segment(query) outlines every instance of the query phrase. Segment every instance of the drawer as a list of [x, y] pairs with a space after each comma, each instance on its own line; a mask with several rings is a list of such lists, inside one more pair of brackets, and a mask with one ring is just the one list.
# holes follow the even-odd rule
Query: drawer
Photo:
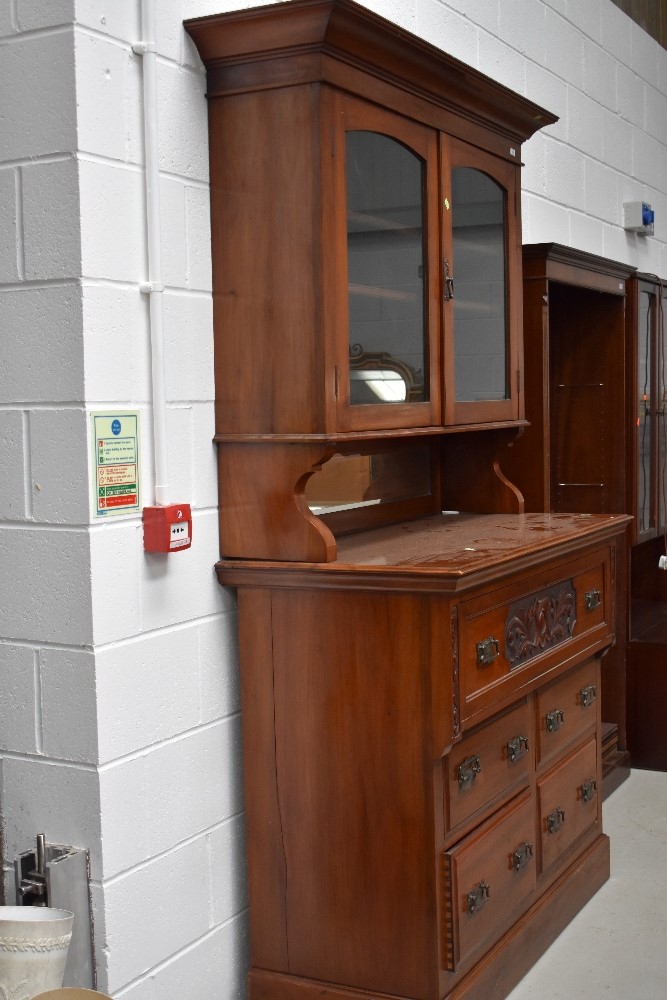
[[564, 676], [538, 690], [536, 694], [537, 738], [537, 766], [562, 753], [566, 746], [596, 726], [599, 685], [598, 660], [589, 660]]
[[453, 749], [444, 761], [445, 775], [444, 785], [446, 826], [451, 829], [498, 800], [511, 788], [528, 781], [533, 760], [533, 739], [530, 708], [525, 700], [509, 711], [467, 734]]
[[518, 685], [526, 683], [552, 669], [564, 658], [596, 644], [599, 649], [612, 640], [611, 599], [609, 579], [609, 553], [607, 549], [565, 565], [560, 565], [540, 577], [533, 577], [461, 603], [459, 613], [459, 651], [462, 715], [463, 721], [515, 691]]
[[443, 951], [445, 968], [453, 971], [475, 951], [483, 947], [490, 947], [507, 928], [520, 910], [525, 908], [536, 884], [535, 837], [534, 809], [530, 796], [522, 795], [503, 808], [488, 821], [444, 854], [444, 880], [442, 925], [444, 933]]
[[538, 783], [538, 797], [540, 820], [540, 848], [541, 870], [545, 870], [558, 861], [562, 854], [588, 829], [600, 820], [600, 793], [596, 741], [593, 737], [587, 743], [549, 771]]

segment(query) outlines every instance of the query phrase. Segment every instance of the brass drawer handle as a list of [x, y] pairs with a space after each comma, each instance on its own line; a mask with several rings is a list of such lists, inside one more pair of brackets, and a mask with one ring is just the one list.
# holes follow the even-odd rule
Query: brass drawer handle
[[586, 708], [590, 707], [595, 702], [597, 695], [597, 689], [595, 684], [590, 684], [580, 690], [580, 703], [581, 707]]
[[580, 798], [583, 803], [588, 803], [595, 797], [597, 790], [597, 781], [594, 779], [589, 779], [584, 781], [580, 788]]
[[547, 833], [552, 834], [558, 832], [565, 821], [565, 813], [562, 808], [558, 807], [552, 813], [547, 816]]
[[564, 722], [564, 712], [561, 710], [555, 710], [546, 714], [546, 730], [549, 732], [555, 732], [563, 726]]
[[525, 868], [533, 856], [533, 845], [526, 841], [518, 846], [513, 852], [512, 857], [513, 871], [518, 872]]
[[528, 739], [524, 736], [519, 735], [513, 739], [509, 740], [506, 746], [507, 748], [507, 757], [512, 764], [525, 756], [529, 749]]
[[601, 591], [595, 589], [585, 593], [584, 600], [585, 611], [592, 611], [598, 608], [601, 603]]
[[457, 768], [457, 777], [459, 786], [463, 791], [474, 786], [477, 774], [481, 773], [481, 761], [479, 755], [474, 755], [465, 759]]
[[476, 912], [487, 902], [490, 897], [490, 887], [485, 881], [481, 881], [480, 883], [467, 893], [466, 899], [468, 912], [472, 915]]
[[500, 650], [499, 642], [495, 637], [491, 636], [486, 639], [476, 643], [477, 665], [487, 665], [493, 662], [499, 656]]

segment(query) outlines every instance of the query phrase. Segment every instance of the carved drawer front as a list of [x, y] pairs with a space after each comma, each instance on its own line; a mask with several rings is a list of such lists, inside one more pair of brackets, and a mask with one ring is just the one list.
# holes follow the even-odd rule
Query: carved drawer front
[[443, 932], [444, 966], [453, 971], [474, 951], [484, 946], [489, 947], [511, 923], [536, 887], [536, 861], [534, 809], [530, 797], [522, 795], [497, 813], [489, 821], [444, 853]]
[[605, 590], [606, 551], [570, 565], [571, 575], [566, 576], [562, 565], [553, 570], [552, 582], [533, 577], [521, 584], [503, 588], [481, 597], [462, 602], [459, 614], [459, 654], [462, 703], [461, 716], [464, 720], [513, 692], [518, 683], [524, 683], [553, 668], [566, 654], [571, 655], [595, 641], [611, 639], [611, 606]]
[[537, 738], [537, 759], [538, 765], [560, 754], [566, 746], [589, 730], [593, 730], [597, 720], [599, 691], [598, 664], [596, 660], [589, 660], [564, 676], [540, 689], [536, 694]]
[[467, 735], [445, 759], [445, 788], [447, 827], [451, 829], [497, 800], [512, 787], [528, 781], [533, 758], [533, 739], [529, 706], [525, 700], [506, 713]]
[[540, 818], [541, 870], [545, 870], [555, 863], [567, 848], [590, 827], [598, 821], [600, 809], [600, 795], [596, 741], [593, 737], [586, 744], [553, 768], [538, 783], [538, 798]]

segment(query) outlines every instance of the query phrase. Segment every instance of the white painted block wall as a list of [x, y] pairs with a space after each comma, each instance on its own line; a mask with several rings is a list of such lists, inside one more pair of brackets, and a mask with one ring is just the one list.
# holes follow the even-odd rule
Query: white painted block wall
[[[91, 848], [99, 987], [132, 1000], [227, 1000], [242, 995], [248, 957], [238, 678], [233, 596], [217, 587], [212, 569], [218, 552], [214, 450], [210, 255], [205, 79], [196, 52], [182, 29], [182, 19], [240, 6], [232, 0], [158, 0], [160, 155], [170, 474], [175, 499], [193, 502], [193, 549], [164, 559], [143, 555], [139, 517], [95, 523], [90, 507], [89, 412], [109, 408], [139, 409], [143, 422], [144, 502], [151, 502], [150, 384], [147, 303], [137, 287], [146, 276], [144, 215], [141, 64], [130, 48], [140, 37], [140, 0], [4, 0], [0, 5], [0, 93], [8, 95], [0, 138], [0, 804], [6, 894], [11, 900], [11, 862], [37, 834]], [[560, 121], [524, 146], [524, 240], [563, 242], [667, 276], [667, 54], [607, 0], [373, 0], [367, 5], [561, 116]], [[656, 208], [656, 238], [633, 237], [622, 230], [622, 202], [641, 198]]]

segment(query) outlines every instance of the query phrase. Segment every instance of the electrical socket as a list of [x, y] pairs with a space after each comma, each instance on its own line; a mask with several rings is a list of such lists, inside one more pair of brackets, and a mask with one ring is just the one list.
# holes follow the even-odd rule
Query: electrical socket
[[667, 570], [667, 556], [664, 555], [659, 558], [659, 569], [663, 570]]

